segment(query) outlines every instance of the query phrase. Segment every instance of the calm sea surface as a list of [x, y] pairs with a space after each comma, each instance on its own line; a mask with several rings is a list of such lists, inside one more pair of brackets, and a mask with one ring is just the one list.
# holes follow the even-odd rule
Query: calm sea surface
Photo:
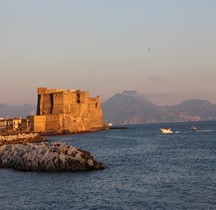
[[[4, 210], [11, 209], [90, 209], [129, 209], [194, 209], [198, 210], [211, 209], [216, 209], [216, 121], [211, 122], [183, 123], [143, 125], [137, 125], [129, 126], [129, 130], [113, 130], [82, 134], [51, 137], [46, 137], [50, 142], [55, 141], [64, 141], [76, 147], [90, 151], [94, 156], [96, 160], [104, 162], [106, 166], [105, 170], [86, 172], [45, 173], [31, 172], [21, 172], [10, 169], [0, 169], [0, 209]], [[162, 135], [159, 130], [160, 127], [171, 127], [174, 132], [171, 134]], [[189, 131], [192, 125], [197, 126], [198, 130], [194, 132]]]

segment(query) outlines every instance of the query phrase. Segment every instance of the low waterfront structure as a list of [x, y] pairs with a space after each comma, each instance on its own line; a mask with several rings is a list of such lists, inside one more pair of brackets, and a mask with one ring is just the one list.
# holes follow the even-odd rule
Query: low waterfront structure
[[6, 130], [7, 126], [7, 122], [6, 119], [2, 118], [0, 118], [0, 131], [5, 130]]
[[6, 127], [8, 131], [12, 131], [11, 132], [20, 130], [21, 128], [21, 126], [22, 118], [18, 118], [16, 117], [12, 119], [8, 119], [6, 120], [7, 124], [7, 127]]
[[4, 119], [0, 119], [0, 134], [8, 135], [16, 133], [21, 133], [28, 132], [30, 131], [30, 127], [29, 120], [28, 118], [19, 118], [15, 117], [15, 118]]

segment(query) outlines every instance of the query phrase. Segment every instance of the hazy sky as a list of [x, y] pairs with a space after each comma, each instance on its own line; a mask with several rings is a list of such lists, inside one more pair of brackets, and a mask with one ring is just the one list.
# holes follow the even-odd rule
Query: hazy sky
[[37, 87], [41, 87], [86, 90], [93, 96], [99, 95], [103, 101], [115, 94], [124, 90], [134, 90], [147, 95], [158, 104], [174, 104], [188, 98], [194, 98], [207, 99], [216, 104], [216, 0], [210, 0], [71, 0], [0, 0], [0, 103], [15, 104], [21, 104], [25, 103], [36, 104], [37, 96]]

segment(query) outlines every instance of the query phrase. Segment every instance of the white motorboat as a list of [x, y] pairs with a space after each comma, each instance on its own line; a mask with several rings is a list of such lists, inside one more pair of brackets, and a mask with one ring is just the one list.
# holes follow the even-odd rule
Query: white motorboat
[[105, 126], [109, 128], [113, 126], [113, 124], [111, 123], [106, 123]]
[[165, 134], [169, 134], [173, 132], [172, 131], [171, 128], [160, 128], [161, 133]]
[[192, 131], [196, 131], [198, 129], [194, 126], [192, 126], [191, 129]]

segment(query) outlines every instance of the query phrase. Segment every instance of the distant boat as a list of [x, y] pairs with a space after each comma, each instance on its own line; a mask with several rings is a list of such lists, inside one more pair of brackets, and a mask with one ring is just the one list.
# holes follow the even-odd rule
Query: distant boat
[[172, 131], [171, 128], [160, 128], [161, 133], [165, 134], [169, 134], [173, 132]]
[[111, 123], [106, 123], [105, 126], [109, 128], [113, 126], [113, 124]]
[[192, 126], [191, 129], [192, 131], [196, 131], [198, 129], [194, 126]]

